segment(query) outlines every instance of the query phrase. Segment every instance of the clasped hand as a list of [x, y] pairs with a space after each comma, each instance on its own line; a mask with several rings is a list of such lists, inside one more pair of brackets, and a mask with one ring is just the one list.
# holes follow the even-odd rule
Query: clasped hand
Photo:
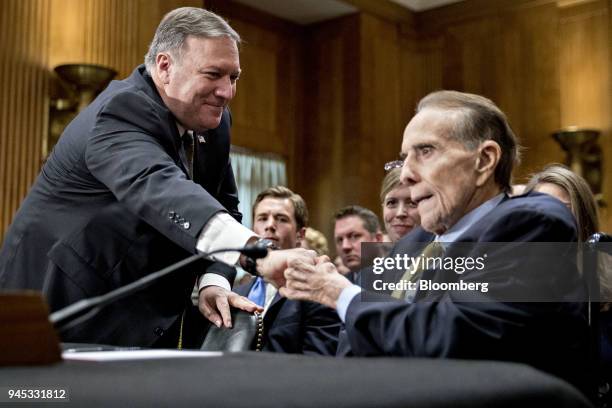
[[327, 256], [315, 257], [314, 251], [296, 250], [274, 251], [261, 261], [263, 266], [267, 259], [270, 263], [270, 268], [258, 268], [266, 280], [274, 283], [279, 289], [280, 294], [290, 299], [313, 301], [334, 308], [343, 289], [351, 285], [350, 281], [340, 274]]
[[[350, 281], [340, 274], [327, 256], [316, 257], [316, 252], [300, 248], [293, 249], [270, 251], [266, 257], [257, 261], [257, 270], [264, 278], [268, 282], [279, 288], [280, 294], [290, 299], [313, 301], [334, 308], [342, 290], [351, 285]], [[230, 305], [249, 312], [261, 312], [263, 309], [244, 297], [216, 286], [209, 286], [200, 291], [199, 309], [209, 320], [219, 327], [223, 324], [226, 327], [231, 327]]]

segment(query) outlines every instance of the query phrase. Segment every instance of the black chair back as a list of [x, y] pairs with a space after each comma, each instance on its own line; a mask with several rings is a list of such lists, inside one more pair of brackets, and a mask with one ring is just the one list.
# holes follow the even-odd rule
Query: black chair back
[[[599, 232], [592, 235], [586, 242], [583, 260], [583, 271], [587, 284], [588, 291], [589, 347], [589, 355], [593, 388], [592, 396], [596, 405], [600, 407], [612, 407], [612, 400], [611, 385], [612, 375], [608, 372], [612, 366], [612, 361], [602, 361], [602, 339], [605, 343], [606, 339], [601, 337], [606, 335], [606, 331], [601, 331], [611, 322], [607, 321], [612, 317], [612, 311], [601, 313], [602, 301], [607, 301], [611, 299], [602, 299], [601, 292], [601, 277], [606, 271], [600, 270], [606, 263], [601, 261], [602, 254], [612, 257], [612, 244], [605, 243], [612, 243], [612, 235]], [[612, 344], [612, 339], [607, 340]]]

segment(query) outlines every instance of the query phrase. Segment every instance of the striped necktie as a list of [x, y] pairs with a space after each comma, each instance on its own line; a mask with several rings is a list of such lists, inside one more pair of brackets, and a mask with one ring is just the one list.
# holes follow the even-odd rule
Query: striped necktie
[[[418, 282], [425, 268], [428, 258], [435, 258], [443, 256], [444, 252], [444, 248], [440, 242], [433, 241], [425, 247], [421, 255], [417, 259], [421, 258], [417, 265], [407, 269], [400, 279], [402, 281]], [[395, 289], [391, 295], [393, 297], [397, 299], [406, 299], [407, 290]]]

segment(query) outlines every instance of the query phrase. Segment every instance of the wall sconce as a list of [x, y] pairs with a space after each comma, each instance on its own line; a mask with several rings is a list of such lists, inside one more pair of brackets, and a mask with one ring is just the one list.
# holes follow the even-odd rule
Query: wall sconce
[[555, 132], [552, 136], [561, 146], [567, 153], [565, 163], [570, 167], [572, 171], [581, 176], [587, 181], [600, 207], [604, 207], [605, 205], [601, 192], [603, 175], [602, 172], [602, 155], [601, 148], [597, 142], [600, 132], [599, 130], [580, 128], [573, 126]]
[[95, 97], [99, 94], [117, 74], [117, 71], [111, 68], [99, 65], [89, 64], [65, 64], [54, 67], [54, 71], [60, 79], [62, 83], [61, 94], [51, 98], [50, 107], [49, 128], [46, 153], [50, 152], [68, 123], [83, 109], [92, 102]]

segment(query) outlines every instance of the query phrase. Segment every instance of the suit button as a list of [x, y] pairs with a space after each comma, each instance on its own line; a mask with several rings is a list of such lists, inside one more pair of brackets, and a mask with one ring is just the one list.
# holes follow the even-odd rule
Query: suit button
[[190, 228], [190, 223], [188, 222], [184, 222], [183, 224], [183, 228], [186, 230]]
[[168, 214], [168, 218], [173, 219], [175, 217], [176, 213], [173, 211], [169, 211]]
[[154, 334], [161, 337], [164, 333], [164, 329], [163, 329], [160, 327], [155, 327], [154, 331], [153, 329]]

